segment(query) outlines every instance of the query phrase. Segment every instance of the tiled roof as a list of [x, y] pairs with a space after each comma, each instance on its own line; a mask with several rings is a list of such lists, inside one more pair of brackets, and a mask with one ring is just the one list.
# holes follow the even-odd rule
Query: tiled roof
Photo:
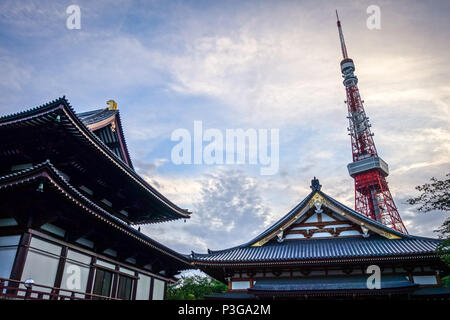
[[113, 115], [117, 114], [119, 110], [110, 110], [107, 108], [103, 108], [105, 109], [98, 109], [86, 112], [76, 114], [81, 120], [85, 125], [88, 125], [102, 121], [108, 118]]
[[[335, 290], [363, 290], [367, 289], [367, 276], [332, 276], [328, 277], [313, 277], [301, 278], [257, 280], [255, 285], [249, 291], [300, 291]], [[383, 275], [380, 279], [380, 289], [415, 287], [416, 285], [409, 281], [405, 276], [397, 275]]]
[[[382, 259], [387, 260], [391, 259], [438, 258], [435, 251], [441, 240], [414, 236], [401, 233], [386, 226], [379, 222], [369, 218], [344, 205], [327, 195], [318, 188], [313, 188], [312, 192], [288, 213], [275, 223], [253, 239], [241, 245], [222, 250], [214, 251], [208, 250], [208, 253], [203, 254], [192, 252], [190, 256], [193, 262], [199, 266], [260, 264], [308, 264], [318, 262], [331, 262], [342, 261]], [[366, 235], [342, 237], [295, 239], [286, 239], [280, 242], [276, 240], [278, 232], [286, 230], [293, 223], [298, 220], [301, 214], [306, 214], [311, 206], [310, 200], [316, 198], [323, 202], [323, 206], [333, 211], [338, 211], [341, 218], [362, 226], [369, 231]]]
[[[288, 261], [302, 261], [318, 259], [334, 259], [355, 258], [375, 256], [387, 256], [421, 254], [433, 254], [436, 247], [440, 241], [436, 239], [424, 238], [403, 234], [361, 214], [337, 201], [320, 190], [313, 190], [310, 194], [278, 221], [250, 241], [238, 246], [223, 250], [215, 251], [208, 250], [208, 254], [191, 253], [192, 260], [201, 263], [234, 263]], [[342, 210], [348, 215], [356, 218], [367, 226], [374, 226], [378, 230], [395, 235], [398, 239], [389, 239], [373, 232], [369, 238], [360, 237], [317, 239], [287, 240], [281, 243], [270, 241], [261, 246], [254, 244], [278, 230], [291, 220], [313, 197], [317, 193], [330, 203]]]
[[191, 258], [195, 261], [201, 263], [236, 263], [257, 262], [280, 261], [299, 261], [329, 259], [337, 259], [370, 257], [433, 254], [440, 241], [436, 239], [413, 237], [398, 239], [388, 239], [377, 235], [373, 235], [367, 238], [359, 237], [316, 239], [285, 241], [281, 243], [271, 243], [261, 246], [257, 246], [237, 247], [221, 251], [213, 252], [209, 254], [201, 254], [193, 253]]

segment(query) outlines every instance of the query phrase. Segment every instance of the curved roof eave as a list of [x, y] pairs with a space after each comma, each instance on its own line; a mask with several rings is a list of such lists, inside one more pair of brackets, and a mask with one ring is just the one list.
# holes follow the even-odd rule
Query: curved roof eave
[[116, 217], [97, 205], [86, 197], [67, 181], [58, 171], [49, 160], [44, 162], [23, 170], [6, 175], [0, 177], [0, 186], [1, 188], [4, 181], [3, 187], [6, 187], [43, 177], [48, 179], [67, 196], [76, 201], [78, 205], [98, 218], [103, 215], [103, 220], [107, 219], [118, 228], [124, 232], [140, 241], [145, 243], [149, 246], [174, 258], [182, 262], [188, 266], [190, 263], [186, 256], [171, 249], [154, 240], [137, 230], [133, 228], [123, 221]]

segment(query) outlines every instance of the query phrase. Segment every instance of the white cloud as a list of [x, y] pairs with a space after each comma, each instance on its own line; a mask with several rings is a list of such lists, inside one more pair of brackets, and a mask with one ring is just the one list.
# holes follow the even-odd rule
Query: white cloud
[[[193, 201], [194, 213], [187, 223], [183, 224], [176, 223], [151, 226], [146, 226], [144, 230], [150, 235], [161, 241], [182, 251], [194, 250], [205, 252], [207, 248], [216, 249], [222, 249], [248, 241], [260, 231], [265, 224], [265, 220], [269, 215], [270, 211], [260, 196], [260, 189], [255, 179], [248, 176], [242, 172], [234, 169], [221, 169], [203, 176], [200, 182], [200, 197]], [[195, 194], [195, 190], [187, 188], [185, 189], [190, 195]], [[165, 189], [164, 183], [159, 182], [163, 190]], [[173, 185], [173, 180], [168, 183]]]
[[6, 91], [1, 95], [6, 95], [7, 92], [18, 92], [22, 91], [23, 87], [31, 78], [31, 72], [30, 68], [21, 64], [18, 60], [3, 54], [0, 58], [0, 68], [2, 71], [2, 77], [0, 77], [0, 88]]

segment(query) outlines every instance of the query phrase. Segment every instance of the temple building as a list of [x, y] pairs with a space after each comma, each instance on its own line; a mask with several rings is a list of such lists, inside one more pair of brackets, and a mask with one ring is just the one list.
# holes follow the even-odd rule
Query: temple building
[[128, 152], [117, 104], [111, 99], [107, 108], [76, 114], [64, 97], [42, 106], [0, 118], [0, 298], [53, 299], [121, 299], [154, 300], [164, 299], [167, 285], [179, 271], [190, 267], [189, 259], [141, 233], [137, 225], [163, 222], [190, 218], [190, 213], [174, 204], [157, 191], [135, 172]]
[[408, 235], [390, 228], [351, 209], [324, 193], [318, 180], [314, 178], [309, 195], [282, 218], [266, 230], [247, 243], [224, 250], [214, 251], [208, 250], [207, 254], [192, 252], [191, 257], [194, 265], [213, 277], [228, 284], [228, 293], [209, 296], [213, 299], [257, 298], [262, 299], [321, 299], [330, 298], [349, 299], [372, 298], [450, 298], [450, 290], [442, 287], [441, 275], [448, 273], [448, 269], [434, 251], [441, 240]]

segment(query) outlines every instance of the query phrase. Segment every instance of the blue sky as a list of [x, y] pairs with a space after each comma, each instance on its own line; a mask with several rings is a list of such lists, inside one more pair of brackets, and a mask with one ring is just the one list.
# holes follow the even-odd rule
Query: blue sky
[[[314, 175], [320, 178], [324, 192], [353, 207], [353, 180], [348, 176], [346, 165], [351, 159], [350, 143], [347, 131], [345, 93], [339, 68], [340, 52], [334, 10], [339, 9], [349, 54], [355, 61], [360, 90], [372, 125], [378, 152], [390, 164], [389, 184], [404, 221], [411, 234], [430, 236], [446, 217], [443, 213], [418, 214], [404, 200], [415, 194], [414, 186], [427, 182], [431, 176], [442, 178], [450, 169], [449, 97], [450, 93], [448, 54], [450, 47], [450, 2], [434, 0], [431, 4], [417, 1], [152, 1], [5, 1], [0, 2], [0, 113], [5, 114], [29, 108], [65, 95], [78, 112], [106, 106], [106, 100], [113, 99], [118, 103], [130, 152], [137, 171], [175, 203], [194, 212], [192, 220], [143, 227], [143, 231], [173, 248], [183, 252], [223, 248], [243, 243], [282, 216], [309, 193], [310, 181]], [[280, 170], [275, 176], [262, 176], [254, 165], [225, 166], [173, 165], [169, 155], [175, 143], [169, 139], [176, 128], [193, 129], [194, 120], [202, 120], [204, 128], [231, 129], [280, 129]], [[81, 30], [66, 29], [66, 7], [75, 3], [81, 8]], [[381, 10], [381, 30], [369, 30], [366, 26], [367, 6], [377, 4]]]

